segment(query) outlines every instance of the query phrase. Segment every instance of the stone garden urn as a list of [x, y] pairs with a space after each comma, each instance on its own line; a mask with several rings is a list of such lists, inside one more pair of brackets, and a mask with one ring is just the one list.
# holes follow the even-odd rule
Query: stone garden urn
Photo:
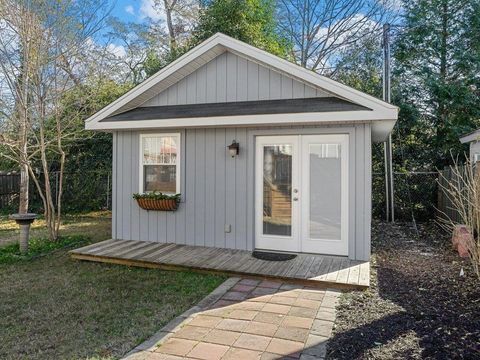
[[21, 254], [25, 254], [28, 250], [28, 246], [29, 234], [30, 226], [33, 222], [39, 215], [32, 213], [26, 213], [22, 214], [18, 213], [16, 214], [10, 214], [9, 219], [16, 221], [20, 228], [20, 235], [19, 242], [20, 250]]

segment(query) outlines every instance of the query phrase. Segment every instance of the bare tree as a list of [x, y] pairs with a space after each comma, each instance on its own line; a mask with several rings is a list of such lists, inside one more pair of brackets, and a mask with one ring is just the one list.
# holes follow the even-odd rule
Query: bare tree
[[364, 36], [373, 32], [378, 32], [385, 20], [395, 16], [396, 11], [393, 0], [278, 0], [278, 11], [280, 28], [286, 35], [293, 45], [292, 55], [299, 65], [317, 72], [327, 74], [335, 67], [336, 58], [340, 50], [355, 43]]
[[121, 83], [128, 81], [134, 84], [138, 84], [145, 79], [144, 66], [146, 60], [151, 51], [159, 52], [167, 50], [162, 40], [163, 36], [157, 38], [155, 34], [155, 29], [150, 27], [146, 24], [130, 23], [124, 23], [115, 18], [109, 20], [110, 31], [107, 37], [120, 43], [123, 54], [117, 54], [107, 49], [106, 56], [110, 58], [110, 62], [118, 64], [122, 75], [119, 80]]
[[[0, 156], [19, 163], [22, 174], [20, 212], [28, 212], [28, 188], [29, 176], [33, 181], [41, 197], [50, 240], [57, 240], [61, 216], [61, 203], [63, 188], [63, 173], [66, 159], [63, 144], [66, 139], [73, 138], [78, 134], [78, 117], [73, 114], [74, 109], [66, 109], [64, 97], [72, 88], [81, 86], [89, 70], [89, 65], [81, 61], [85, 56], [86, 45], [93, 35], [99, 31], [109, 10], [104, 2], [92, 0], [58, 0], [54, 1], [30, 0], [1, 0], [0, 5], [0, 85], [2, 92], [0, 119], [0, 144], [3, 149]], [[52, 191], [51, 176], [52, 168], [59, 172], [58, 191]]]
[[457, 159], [453, 159], [454, 165], [450, 166], [451, 178], [446, 178], [442, 173], [439, 182], [439, 190], [445, 194], [451, 204], [451, 209], [458, 214], [460, 221], [450, 218], [446, 213], [442, 213], [438, 220], [447, 230], [451, 231], [459, 224], [466, 225], [469, 232], [468, 236], [468, 241], [464, 244], [467, 248], [469, 257], [475, 273], [480, 281], [480, 180], [480, 172], [477, 164], [473, 163], [472, 159], [468, 159], [464, 165], [460, 164]]
[[169, 46], [170, 52], [175, 52], [179, 46], [187, 39], [198, 18], [199, 6], [199, 0], [154, 0], [155, 7], [159, 13], [164, 13]]

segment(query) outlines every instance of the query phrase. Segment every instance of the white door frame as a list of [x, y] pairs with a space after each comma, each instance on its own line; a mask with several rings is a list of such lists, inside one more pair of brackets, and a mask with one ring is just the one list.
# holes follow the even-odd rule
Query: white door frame
[[255, 247], [259, 249], [266, 249], [280, 251], [288, 251], [297, 252], [301, 251], [300, 240], [300, 226], [299, 222], [300, 212], [299, 201], [292, 201], [291, 236], [283, 236], [263, 234], [263, 179], [264, 171], [263, 152], [264, 146], [271, 145], [283, 145], [290, 144], [292, 147], [292, 189], [298, 188], [300, 184], [299, 137], [296, 135], [287, 135], [283, 136], [262, 136], [256, 137], [255, 146], [256, 147], [255, 154], [255, 240]]
[[[348, 256], [348, 226], [349, 170], [348, 166], [349, 156], [349, 134], [324, 134], [308, 135], [274, 135], [256, 136], [254, 141], [255, 147], [255, 175], [254, 179], [255, 197], [254, 217], [255, 233], [254, 248], [278, 251], [306, 252]], [[312, 140], [316, 142], [341, 144], [341, 240], [325, 239], [307, 239], [308, 229], [309, 210], [310, 206], [308, 189], [310, 188], [309, 165], [309, 160], [306, 156], [309, 144]], [[291, 236], [264, 235], [263, 229], [263, 146], [274, 144], [292, 144], [292, 189], [298, 189], [299, 193], [292, 193], [292, 198], [296, 197], [300, 201], [292, 201], [292, 227]], [[319, 249], [320, 240], [323, 246]]]
[[[301, 142], [301, 168], [302, 172], [301, 187], [304, 196], [301, 197], [301, 252], [317, 253], [346, 256], [348, 255], [348, 176], [349, 178], [348, 157], [349, 152], [348, 143], [349, 135], [345, 134], [331, 134], [327, 135], [303, 135]], [[310, 162], [308, 157], [309, 151], [309, 145], [313, 143], [330, 144], [341, 144], [340, 168], [341, 174], [341, 193], [340, 206], [341, 226], [340, 239], [310, 239], [309, 234], [310, 202], [311, 198], [309, 193], [310, 185]]]

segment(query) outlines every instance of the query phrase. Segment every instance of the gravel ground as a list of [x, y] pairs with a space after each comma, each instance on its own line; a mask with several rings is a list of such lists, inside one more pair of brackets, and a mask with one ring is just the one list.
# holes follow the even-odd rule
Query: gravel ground
[[[333, 338], [329, 342], [328, 359], [480, 359], [480, 283], [468, 261], [460, 259], [450, 246], [450, 239], [433, 224], [419, 225], [419, 235], [406, 224], [389, 224], [377, 222], [373, 224], [372, 234], [373, 258], [372, 256], [371, 287], [368, 291], [347, 293], [342, 296], [338, 309]], [[459, 275], [463, 268], [464, 276]]]

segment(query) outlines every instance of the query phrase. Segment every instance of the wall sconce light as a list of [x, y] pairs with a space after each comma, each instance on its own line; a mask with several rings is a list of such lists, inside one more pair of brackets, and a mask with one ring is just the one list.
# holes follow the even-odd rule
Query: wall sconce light
[[227, 147], [230, 155], [232, 158], [238, 155], [239, 153], [239, 143], [234, 140], [233, 140], [231, 144]]

